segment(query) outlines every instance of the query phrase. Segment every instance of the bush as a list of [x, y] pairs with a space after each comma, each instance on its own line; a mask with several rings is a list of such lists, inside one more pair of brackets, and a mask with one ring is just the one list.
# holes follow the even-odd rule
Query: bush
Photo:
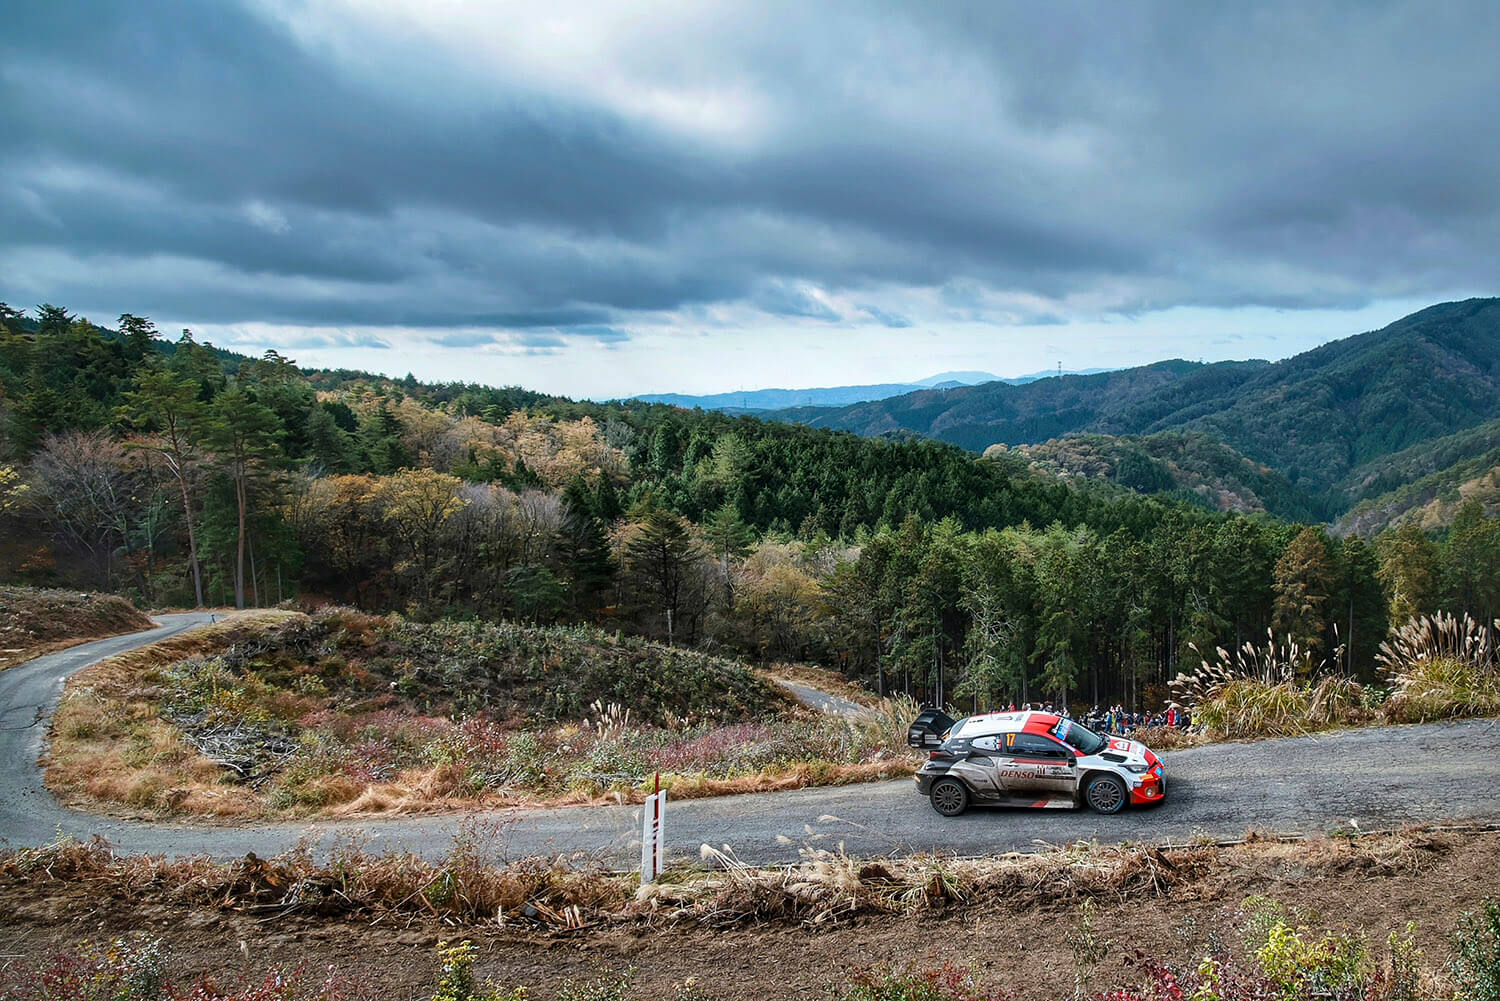
[[1480, 911], [1465, 914], [1453, 936], [1454, 957], [1449, 966], [1450, 973], [1460, 988], [1460, 997], [1465, 1001], [1500, 1001], [1500, 900], [1485, 899]]

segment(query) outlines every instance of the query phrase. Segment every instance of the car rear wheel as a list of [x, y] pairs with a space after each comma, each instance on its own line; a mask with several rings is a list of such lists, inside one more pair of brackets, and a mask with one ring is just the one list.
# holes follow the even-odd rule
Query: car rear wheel
[[963, 813], [969, 805], [969, 794], [967, 788], [960, 782], [954, 779], [941, 779], [931, 789], [930, 798], [933, 808], [943, 816], [952, 817]]
[[1090, 779], [1085, 791], [1085, 799], [1090, 808], [1102, 814], [1113, 814], [1119, 812], [1126, 804], [1128, 796], [1125, 786], [1118, 778], [1100, 774]]

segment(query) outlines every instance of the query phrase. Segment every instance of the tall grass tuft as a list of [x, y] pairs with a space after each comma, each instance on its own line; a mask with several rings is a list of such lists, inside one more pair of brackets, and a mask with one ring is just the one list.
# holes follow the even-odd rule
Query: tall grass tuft
[[1393, 693], [1383, 709], [1388, 722], [1412, 723], [1446, 719], [1500, 715], [1500, 619], [1490, 626], [1479, 623], [1466, 614], [1461, 617], [1441, 613], [1431, 616], [1416, 617], [1391, 633], [1376, 657], [1393, 685]]
[[1309, 654], [1287, 637], [1278, 643], [1269, 630], [1264, 645], [1247, 642], [1232, 654], [1221, 646], [1212, 661], [1205, 658], [1197, 672], [1181, 674], [1170, 684], [1177, 704], [1191, 708], [1195, 721], [1207, 737], [1218, 739], [1242, 739], [1293, 736], [1312, 731], [1366, 723], [1373, 717], [1365, 688], [1351, 678], [1330, 674], [1305, 683], [1298, 678], [1309, 673], [1315, 678], [1329, 663], [1311, 666]]

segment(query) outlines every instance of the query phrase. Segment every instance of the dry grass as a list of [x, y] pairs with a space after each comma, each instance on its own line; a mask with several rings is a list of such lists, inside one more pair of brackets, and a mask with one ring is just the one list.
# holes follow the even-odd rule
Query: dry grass
[[[1356, 873], [1362, 876], [1416, 876], [1459, 842], [1459, 834], [1421, 830], [1294, 843], [1254, 838], [1232, 846], [1102, 846], [1082, 843], [1043, 851], [974, 858], [922, 856], [864, 859], [808, 846], [794, 866], [757, 867], [741, 863], [732, 852], [703, 847], [703, 868], [670, 870], [658, 883], [640, 886], [635, 875], [610, 872], [591, 858], [528, 858], [506, 865], [495, 864], [504, 842], [501, 826], [464, 824], [447, 856], [432, 863], [408, 853], [372, 854], [360, 840], [343, 840], [320, 862], [306, 846], [266, 861], [253, 855], [232, 862], [117, 855], [101, 840], [86, 844], [68, 841], [0, 856], [0, 882], [37, 887], [59, 881], [89, 884], [99, 893], [161, 903], [203, 905], [258, 914], [429, 915], [454, 925], [517, 925], [564, 932], [606, 925], [826, 925], [870, 915], [912, 915], [954, 908], [973, 913], [1073, 905], [1086, 899], [1126, 901], [1214, 899], [1222, 883], [1256, 872]], [[1495, 832], [1472, 832], [1463, 836], [1500, 841]]]
[[58, 795], [80, 797], [152, 812], [166, 810], [232, 816], [259, 812], [254, 792], [226, 782], [224, 770], [183, 743], [179, 732], [157, 716], [163, 682], [159, 668], [183, 658], [207, 654], [253, 638], [264, 624], [284, 620], [295, 613], [276, 611], [238, 613], [215, 625], [193, 630], [97, 663], [70, 678], [54, 718], [44, 780]]
[[1500, 622], [1484, 626], [1471, 618], [1440, 614], [1435, 616], [1415, 618], [1391, 633], [1377, 658], [1393, 683], [1393, 693], [1381, 711], [1389, 722], [1414, 723], [1445, 719], [1500, 716]]
[[86, 641], [152, 628], [153, 621], [124, 599], [113, 595], [9, 586], [0, 586], [0, 670]]
[[[196, 814], [245, 819], [279, 816], [339, 818], [523, 806], [584, 805], [641, 802], [654, 769], [676, 798], [685, 799], [887, 779], [910, 774], [919, 760], [905, 748], [905, 725], [917, 710], [909, 700], [879, 700], [855, 720], [809, 712], [747, 733], [693, 727], [670, 733], [641, 731], [621, 707], [594, 705], [592, 719], [539, 732], [508, 729], [478, 719], [461, 722], [398, 708], [365, 716], [341, 717], [348, 699], [395, 701], [381, 682], [375, 692], [352, 691], [341, 698], [306, 697], [293, 690], [299, 678], [318, 679], [311, 664], [327, 650], [311, 649], [305, 655], [309, 670], [288, 682], [293, 688], [267, 686], [252, 672], [213, 666], [256, 662], [286, 631], [304, 632], [311, 619], [296, 612], [253, 612], [101, 662], [73, 677], [56, 714], [46, 780], [54, 791], [80, 805], [150, 814]], [[290, 738], [290, 756], [262, 775], [240, 775], [198, 752], [167, 708], [182, 700], [187, 685], [203, 689], [211, 682], [215, 707], [228, 706], [252, 736], [267, 727]], [[381, 771], [368, 768], [372, 752], [350, 755], [349, 750], [403, 731], [418, 757]], [[702, 743], [728, 749], [733, 763], [715, 772], [675, 755], [674, 748]], [[494, 770], [515, 767], [538, 769], [552, 760], [566, 762], [573, 771], [509, 779]], [[807, 746], [802, 760], [790, 760], [794, 734]], [[341, 669], [358, 678], [364, 668], [340, 658]], [[311, 713], [325, 720], [322, 730], [303, 723]], [[353, 732], [330, 744], [337, 726]], [[597, 759], [600, 777], [586, 777]]]
[[1202, 740], [1234, 740], [1296, 736], [1329, 729], [1364, 725], [1376, 719], [1367, 690], [1351, 678], [1329, 674], [1314, 680], [1300, 680], [1311, 670], [1308, 655], [1290, 640], [1278, 644], [1269, 632], [1263, 645], [1247, 642], [1233, 654], [1219, 647], [1214, 660], [1204, 660], [1197, 672], [1180, 674], [1171, 684], [1176, 702], [1189, 707]]
[[1179, 727], [1141, 727], [1131, 732], [1130, 739], [1141, 742], [1154, 751], [1159, 752], [1181, 750], [1198, 746], [1208, 742], [1210, 738], [1196, 728], [1190, 729]]
[[[1201, 740], [1294, 736], [1327, 729], [1383, 723], [1418, 723], [1449, 719], [1500, 716], [1500, 621], [1486, 626], [1469, 617], [1440, 614], [1415, 618], [1389, 634], [1376, 658], [1393, 686], [1388, 699], [1349, 678], [1330, 674], [1313, 681], [1299, 681], [1308, 659], [1293, 643], [1248, 644], [1232, 655], [1221, 648], [1193, 674], [1181, 674], [1171, 683], [1176, 701], [1192, 708]], [[1153, 734], [1148, 744], [1170, 750], [1173, 745]]]

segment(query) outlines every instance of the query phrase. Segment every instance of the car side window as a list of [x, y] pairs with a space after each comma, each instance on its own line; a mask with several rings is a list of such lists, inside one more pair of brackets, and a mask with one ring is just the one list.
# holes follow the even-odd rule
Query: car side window
[[1014, 753], [1022, 756], [1064, 759], [1067, 755], [1062, 746], [1047, 738], [1034, 734], [1022, 733], [1015, 736]]
[[989, 753], [994, 753], [999, 750], [1001, 738], [999, 735], [991, 735], [974, 739], [971, 746], [976, 750], [983, 751]]

